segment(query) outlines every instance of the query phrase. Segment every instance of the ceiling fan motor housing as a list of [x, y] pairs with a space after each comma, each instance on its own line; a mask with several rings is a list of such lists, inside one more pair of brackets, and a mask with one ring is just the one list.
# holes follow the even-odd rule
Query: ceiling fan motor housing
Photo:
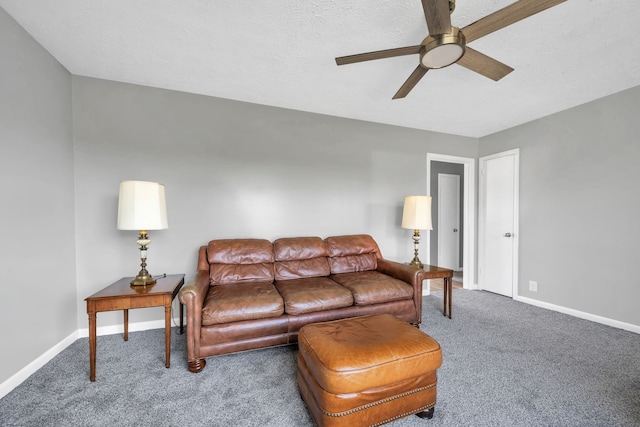
[[466, 41], [463, 33], [456, 27], [451, 27], [451, 32], [442, 34], [430, 35], [423, 40], [422, 45], [423, 46], [420, 52], [420, 64], [427, 69], [436, 69], [448, 66], [458, 61], [464, 54]]

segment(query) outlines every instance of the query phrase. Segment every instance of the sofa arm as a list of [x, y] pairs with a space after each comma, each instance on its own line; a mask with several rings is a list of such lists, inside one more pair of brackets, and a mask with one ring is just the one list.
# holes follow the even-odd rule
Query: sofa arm
[[195, 353], [199, 345], [203, 304], [209, 288], [210, 282], [209, 271], [199, 270], [193, 280], [182, 288], [178, 295], [180, 302], [186, 306], [187, 328], [187, 359], [190, 365], [199, 363], [198, 361], [199, 355]]
[[417, 325], [421, 324], [422, 306], [422, 288], [424, 277], [424, 271], [421, 269], [414, 266], [379, 258], [377, 261], [377, 271], [403, 281], [407, 283], [413, 287], [413, 298], [416, 309]]

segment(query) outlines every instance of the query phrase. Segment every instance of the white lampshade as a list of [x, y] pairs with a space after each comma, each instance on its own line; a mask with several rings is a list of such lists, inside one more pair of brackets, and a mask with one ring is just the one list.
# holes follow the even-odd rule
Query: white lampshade
[[429, 196], [406, 196], [404, 200], [404, 205], [402, 222], [401, 227], [406, 229], [419, 230], [432, 230], [431, 207], [432, 198]]
[[118, 211], [117, 229], [124, 230], [154, 230], [167, 229], [168, 227], [165, 193], [165, 189], [163, 185], [155, 182], [139, 181], [122, 181], [120, 185]]

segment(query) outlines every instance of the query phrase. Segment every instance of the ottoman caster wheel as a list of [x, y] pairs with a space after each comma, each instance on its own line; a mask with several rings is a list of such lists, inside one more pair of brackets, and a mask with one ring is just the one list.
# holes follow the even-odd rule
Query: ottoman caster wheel
[[433, 407], [425, 411], [420, 412], [416, 414], [417, 416], [423, 419], [432, 419], [432, 416], [433, 418], [435, 408]]

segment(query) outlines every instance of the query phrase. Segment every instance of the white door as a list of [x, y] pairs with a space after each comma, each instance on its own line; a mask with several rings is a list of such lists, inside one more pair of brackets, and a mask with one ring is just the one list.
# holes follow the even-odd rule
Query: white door
[[438, 266], [455, 270], [459, 270], [460, 218], [460, 179], [459, 175], [447, 174], [438, 174], [438, 222], [437, 226], [438, 238]]
[[518, 196], [518, 175], [519, 153], [518, 149], [480, 158], [480, 254], [479, 284], [481, 289], [512, 297], [517, 290], [517, 264], [518, 220], [517, 216]]

